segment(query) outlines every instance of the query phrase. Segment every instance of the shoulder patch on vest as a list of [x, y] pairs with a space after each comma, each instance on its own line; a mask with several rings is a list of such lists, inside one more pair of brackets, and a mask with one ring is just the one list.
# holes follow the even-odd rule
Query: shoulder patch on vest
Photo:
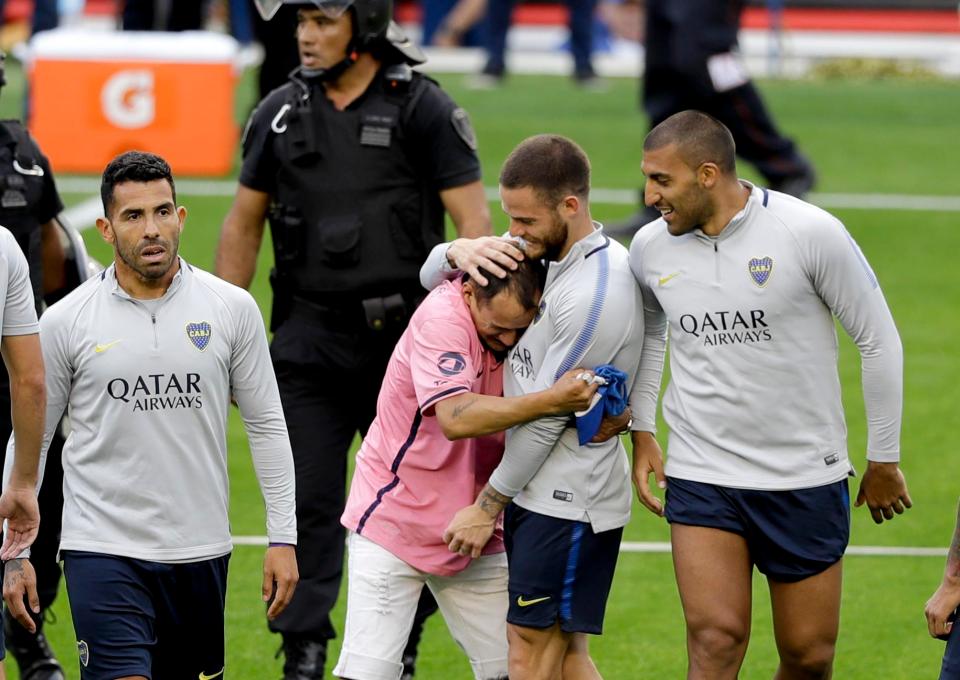
[[471, 150], [477, 151], [477, 139], [468, 114], [463, 108], [459, 108], [454, 109], [451, 115], [451, 122], [458, 135]]

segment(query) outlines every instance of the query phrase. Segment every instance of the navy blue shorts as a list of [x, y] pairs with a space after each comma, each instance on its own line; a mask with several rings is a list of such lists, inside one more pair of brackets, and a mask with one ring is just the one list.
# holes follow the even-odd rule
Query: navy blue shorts
[[504, 521], [504, 536], [508, 559], [509, 579], [508, 587], [510, 600], [507, 621], [513, 625], [541, 629], [549, 628], [558, 621], [563, 632], [601, 633], [607, 599], [610, 591], [622, 536], [622, 528], [595, 534], [589, 523], [549, 517], [511, 504], [506, 509]]
[[89, 552], [63, 551], [64, 572], [77, 640], [82, 680], [110, 680], [126, 676], [142, 676], [155, 680], [218, 677], [224, 668], [224, 613], [229, 555], [213, 559], [179, 564], [160, 563]]
[[849, 542], [850, 528], [850, 505], [847, 479], [823, 486], [796, 490], [776, 491], [737, 489], [669, 477], [667, 485], [665, 516], [670, 523], [716, 528], [741, 535], [746, 539], [752, 560], [760, 572], [775, 581], [796, 582], [822, 572], [841, 559]]

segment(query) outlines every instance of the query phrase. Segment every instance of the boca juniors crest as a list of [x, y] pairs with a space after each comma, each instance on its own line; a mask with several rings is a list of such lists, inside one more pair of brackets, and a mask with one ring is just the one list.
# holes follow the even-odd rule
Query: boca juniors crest
[[750, 275], [755, 284], [760, 287], [764, 287], [768, 281], [772, 271], [773, 261], [771, 257], [767, 256], [762, 258], [753, 258], [749, 260], [748, 267]]
[[79, 659], [81, 664], [85, 667], [87, 667], [89, 662], [89, 647], [86, 641], [80, 639], [77, 643]]
[[186, 333], [189, 339], [196, 348], [200, 351], [204, 351], [209, 344], [212, 334], [212, 328], [209, 322], [204, 321], [195, 323], [191, 322], [186, 325]]
[[543, 316], [546, 310], [547, 305], [546, 301], [541, 299], [540, 303], [532, 323], [534, 324], [538, 323]]

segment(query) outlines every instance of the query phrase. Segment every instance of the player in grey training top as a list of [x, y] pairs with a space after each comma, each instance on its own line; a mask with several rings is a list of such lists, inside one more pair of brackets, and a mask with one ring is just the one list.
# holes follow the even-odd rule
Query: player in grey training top
[[[451, 549], [478, 556], [500, 511], [513, 499], [504, 519], [509, 561], [509, 609], [510, 678], [552, 677], [562, 671], [572, 677], [598, 677], [587, 649], [586, 633], [600, 633], [622, 531], [630, 516], [629, 465], [620, 438], [579, 446], [577, 432], [567, 417], [548, 417], [509, 430], [504, 457], [475, 504], [457, 513], [445, 536]], [[613, 364], [633, 383], [640, 365], [644, 321], [640, 294], [629, 269], [626, 248], [606, 237], [589, 215], [589, 164], [583, 151], [567, 138], [543, 134], [521, 142], [505, 162], [500, 178], [502, 205], [510, 220], [511, 234], [524, 239], [528, 256], [546, 259], [550, 264], [538, 315], [509, 355], [503, 390], [507, 397], [547, 388], [568, 369]], [[438, 247], [424, 268], [424, 283], [432, 283], [445, 262], [477, 274], [471, 264], [487, 248], [513, 250], [502, 241], [487, 239]], [[498, 267], [486, 261], [483, 267], [495, 274]], [[652, 421], [635, 427], [653, 429]], [[651, 373], [659, 380], [659, 368]]]
[[267, 614], [275, 617], [289, 602], [297, 577], [293, 545], [296, 541], [293, 463], [261, 315], [250, 294], [184, 262], [177, 253], [186, 210], [178, 206], [168, 164], [156, 155], [131, 152], [115, 158], [105, 169], [102, 188], [105, 216], [96, 222], [102, 236], [115, 247], [115, 263], [49, 309], [40, 323], [48, 393], [46, 443], [65, 408], [70, 408], [72, 430], [63, 449], [65, 497], [61, 546], [75, 627], [81, 646], [82, 677], [214, 677], [223, 667], [223, 599], [227, 558], [232, 548], [229, 522], [226, 429], [231, 397], [239, 404], [266, 507], [269, 546], [264, 562], [263, 599], [275, 597]]
[[[4, 541], [0, 556], [5, 562], [18, 555], [33, 542], [40, 524], [36, 492], [44, 407], [44, 375], [38, 331], [38, 326], [27, 262], [13, 235], [6, 228], [0, 227], [0, 324], [0, 350], [11, 379], [10, 384], [13, 427], [18, 438], [16, 464], [5, 478], [0, 504], [0, 518], [6, 519]], [[19, 622], [31, 630], [35, 630], [35, 624], [23, 605], [25, 594], [35, 612], [39, 610], [39, 601], [35, 586], [20, 561], [12, 560], [6, 564], [4, 592], [11, 612]], [[0, 679], [6, 678], [2, 660], [5, 653], [2, 630], [0, 630]]]
[[[752, 566], [768, 576], [780, 665], [777, 678], [829, 677], [838, 633], [842, 557], [849, 538], [848, 455], [837, 367], [835, 316], [860, 349], [868, 426], [867, 463], [856, 504], [866, 503], [878, 524], [911, 506], [910, 496], [898, 466], [902, 395], [902, 350], [898, 333], [875, 276], [855, 242], [836, 218], [801, 200], [737, 180], [733, 139], [722, 124], [703, 113], [689, 110], [670, 117], [650, 132], [643, 147], [647, 205], [657, 208], [663, 217], [641, 229], [631, 245], [630, 259], [652, 317], [646, 344], [661, 344], [668, 325], [671, 348], [671, 379], [662, 407], [670, 432], [666, 471], [667, 505], [676, 574], [686, 619], [690, 678], [736, 677], [746, 649], [750, 627]], [[649, 473], [664, 481], [659, 448], [652, 445], [638, 456], [634, 474], [643, 500], [658, 515], [662, 510], [647, 488]], [[644, 403], [653, 404], [655, 390]]]

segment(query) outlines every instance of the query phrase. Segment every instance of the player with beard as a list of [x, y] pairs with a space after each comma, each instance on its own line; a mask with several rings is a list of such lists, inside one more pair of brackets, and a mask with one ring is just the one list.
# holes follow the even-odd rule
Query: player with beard
[[[579, 445], [577, 430], [565, 416], [546, 416], [509, 431], [504, 457], [473, 504], [459, 511], [444, 534], [451, 552], [478, 556], [496, 527], [497, 517], [506, 506], [504, 525], [509, 565], [509, 675], [512, 680], [540, 678], [597, 678], [601, 676], [589, 655], [586, 634], [600, 634], [624, 524], [629, 520], [631, 501], [629, 465], [619, 437], [600, 444]], [[604, 236], [601, 226], [591, 219], [588, 203], [590, 168], [586, 154], [573, 141], [553, 134], [527, 138], [508, 156], [500, 175], [501, 204], [510, 221], [510, 235], [524, 239], [527, 257], [547, 260], [548, 273], [537, 317], [509, 355], [504, 384], [505, 396], [528, 395], [551, 386], [573, 366], [597, 367], [609, 363], [627, 375], [628, 386], [658, 379], [663, 354], [641, 355], [644, 323], [640, 293], [630, 272], [626, 248]], [[488, 238], [436, 247], [421, 273], [421, 281], [430, 288], [456, 267], [477, 276], [479, 265], [494, 275], [516, 265], [514, 258], [522, 255], [506, 241]], [[634, 441], [652, 436], [654, 421], [630, 424]]]
[[[360, 680], [397, 678], [402, 668], [401, 656], [424, 583], [433, 593], [453, 636], [468, 655], [476, 678], [486, 680], [507, 676], [507, 565], [500, 531], [477, 556], [450, 553], [442, 535], [455, 512], [474, 499], [503, 455], [504, 430], [545, 415], [566, 415], [588, 406], [597, 386], [578, 378], [583, 371], [571, 371], [548, 389], [515, 397], [502, 397], [504, 358], [533, 319], [539, 306], [544, 269], [538, 260], [525, 260], [505, 278], [492, 277], [486, 287], [468, 277], [444, 283], [432, 292], [413, 315], [390, 360], [378, 401], [377, 414], [359, 451], [343, 523], [349, 530], [348, 604], [343, 647], [335, 675]], [[389, 591], [390, 607], [377, 605]]]
[[[78, 645], [81, 680], [134, 680], [142, 678], [214, 678], [224, 673], [224, 611], [228, 562], [232, 546], [228, 517], [227, 418], [232, 398], [239, 405], [266, 508], [269, 544], [263, 564], [263, 599], [270, 602], [267, 616], [276, 617], [289, 602], [297, 580], [293, 461], [262, 319], [250, 294], [186, 263], [177, 253], [187, 210], [177, 206], [170, 166], [156, 155], [130, 151], [115, 158], [104, 171], [101, 189], [105, 216], [97, 220], [98, 231], [115, 250], [114, 264], [49, 308], [41, 320], [41, 341], [48, 393], [44, 451], [65, 409], [70, 408], [72, 430], [63, 448], [64, 509], [60, 548]], [[15, 464], [12, 444], [7, 453], [7, 468]]]

